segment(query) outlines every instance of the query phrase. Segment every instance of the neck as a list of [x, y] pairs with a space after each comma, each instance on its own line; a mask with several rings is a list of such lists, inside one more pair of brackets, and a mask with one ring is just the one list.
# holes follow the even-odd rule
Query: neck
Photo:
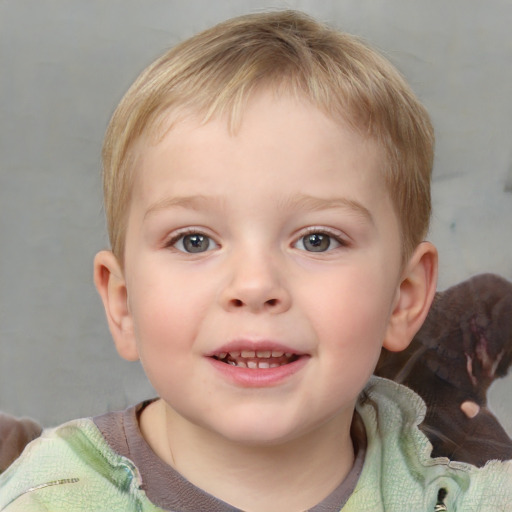
[[347, 475], [353, 465], [354, 453], [350, 433], [351, 415], [340, 415], [328, 421], [314, 432], [278, 445], [250, 445], [229, 440], [188, 422], [165, 405], [162, 400], [145, 409], [141, 419], [141, 429], [145, 438], [158, 455], [196, 486], [232, 505], [248, 512], [260, 512], [272, 510], [287, 512], [301, 511], [314, 506], [331, 493]]

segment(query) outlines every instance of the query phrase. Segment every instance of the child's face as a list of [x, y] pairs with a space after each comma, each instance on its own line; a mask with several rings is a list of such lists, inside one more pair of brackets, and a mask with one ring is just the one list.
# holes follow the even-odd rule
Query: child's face
[[335, 421], [349, 426], [356, 398], [370, 376], [387, 335], [388, 324], [399, 294], [401, 263], [399, 225], [381, 175], [382, 155], [375, 143], [363, 139], [347, 127], [334, 122], [308, 103], [264, 93], [250, 100], [239, 131], [229, 134], [226, 121], [218, 118], [202, 126], [195, 118], [179, 122], [160, 142], [146, 149], [133, 192], [126, 239], [125, 270], [129, 317], [134, 333], [132, 352], [139, 357], [152, 384], [166, 403], [186, 420], [233, 440], [255, 443], [278, 442], [297, 438]]

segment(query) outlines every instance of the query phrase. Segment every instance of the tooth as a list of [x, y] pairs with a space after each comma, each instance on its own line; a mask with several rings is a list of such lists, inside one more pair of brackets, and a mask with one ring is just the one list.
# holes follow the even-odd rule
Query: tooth
[[271, 368], [275, 368], [280, 366], [280, 364], [276, 363], [271, 363], [269, 367]]
[[257, 351], [256, 354], [258, 358], [269, 358], [271, 355], [271, 351]]
[[238, 367], [247, 368], [247, 366], [245, 362], [241, 361], [240, 360], [237, 364]]
[[285, 353], [286, 358], [287, 357], [290, 357], [294, 354], [290, 353]]
[[227, 353], [223, 352], [224, 353], [220, 353], [218, 356], [219, 359], [225, 359], [227, 355]]
[[251, 369], [254, 369], [258, 367], [258, 363], [254, 361], [248, 361], [247, 363], [247, 367]]
[[234, 352], [229, 352], [229, 354], [232, 358], [236, 358], [240, 356], [240, 351], [232, 351]]
[[242, 350], [241, 355], [244, 358], [254, 358], [255, 356], [255, 351], [246, 350]]
[[284, 354], [284, 352], [280, 351], [272, 351], [272, 357], [282, 357]]
[[228, 361], [228, 364], [235, 366], [237, 366], [237, 365], [236, 361]]
[[268, 362], [263, 362], [263, 361], [258, 363], [258, 368], [262, 369], [266, 369], [271, 367], [270, 366]]

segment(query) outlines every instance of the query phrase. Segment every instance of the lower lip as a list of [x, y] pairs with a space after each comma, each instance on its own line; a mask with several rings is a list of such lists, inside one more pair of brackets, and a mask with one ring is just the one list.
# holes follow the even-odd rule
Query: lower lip
[[292, 362], [275, 368], [253, 369], [243, 368], [225, 363], [213, 358], [209, 357], [208, 360], [217, 371], [218, 371], [226, 378], [236, 385], [249, 388], [262, 388], [275, 386], [280, 384], [303, 368], [307, 363], [310, 357], [305, 355]]

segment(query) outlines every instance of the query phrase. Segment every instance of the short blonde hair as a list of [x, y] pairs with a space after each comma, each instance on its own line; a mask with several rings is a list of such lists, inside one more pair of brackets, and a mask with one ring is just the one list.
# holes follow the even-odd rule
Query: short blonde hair
[[129, 204], [137, 163], [139, 142], [163, 129], [161, 122], [169, 112], [192, 112], [203, 116], [205, 122], [215, 116], [227, 114], [232, 123], [239, 121], [246, 101], [255, 90], [262, 87], [282, 88], [306, 98], [332, 118], [347, 122], [362, 134], [375, 140], [384, 149], [383, 175], [400, 223], [403, 255], [406, 259], [427, 234], [431, 212], [430, 183], [433, 160], [434, 135], [429, 116], [408, 85], [390, 62], [353, 36], [341, 33], [297, 11], [278, 11], [241, 16], [227, 21], [198, 34], [174, 47], [144, 70], [122, 99], [113, 115], [106, 133], [103, 150], [104, 197], [109, 235], [113, 252], [122, 263]]

